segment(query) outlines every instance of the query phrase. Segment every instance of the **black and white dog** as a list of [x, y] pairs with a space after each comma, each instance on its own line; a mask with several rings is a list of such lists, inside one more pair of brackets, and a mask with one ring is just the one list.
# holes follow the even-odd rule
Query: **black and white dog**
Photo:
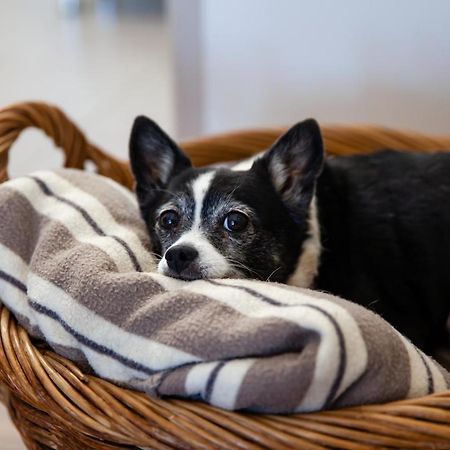
[[193, 168], [189, 160], [172, 140], [152, 121], [138, 116], [133, 127], [130, 140], [130, 160], [136, 183], [136, 191], [143, 217], [147, 224], [156, 253], [160, 255], [158, 269], [161, 273], [186, 280], [205, 278], [241, 277], [280, 282], [323, 290], [372, 308], [425, 351], [432, 352], [436, 347], [448, 344], [446, 325], [450, 312], [450, 154], [409, 153], [386, 150], [367, 156], [325, 158], [318, 123], [310, 119], [295, 125], [268, 150], [249, 160], [224, 168]]

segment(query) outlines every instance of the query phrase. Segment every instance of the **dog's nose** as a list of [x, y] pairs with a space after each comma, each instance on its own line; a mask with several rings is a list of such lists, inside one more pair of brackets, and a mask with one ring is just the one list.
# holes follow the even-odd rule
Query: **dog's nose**
[[194, 248], [190, 246], [182, 245], [178, 245], [171, 248], [165, 253], [165, 258], [170, 269], [174, 270], [175, 272], [179, 274], [191, 264], [198, 256], [198, 251]]

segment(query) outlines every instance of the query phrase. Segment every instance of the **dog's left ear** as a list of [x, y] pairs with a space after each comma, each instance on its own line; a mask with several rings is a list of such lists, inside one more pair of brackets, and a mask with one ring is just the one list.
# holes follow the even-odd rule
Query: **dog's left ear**
[[295, 125], [279, 138], [275, 143], [264, 155], [260, 160], [266, 165], [272, 184], [289, 210], [294, 214], [298, 211], [302, 211], [308, 206], [314, 190], [315, 182], [322, 169], [324, 154], [323, 145], [319, 125], [314, 119], [308, 119]]
[[132, 128], [129, 145], [129, 152], [131, 168], [136, 182], [136, 193], [141, 207], [151, 202], [152, 198], [157, 195], [158, 190], [165, 188], [172, 177], [178, 174], [191, 166], [191, 162], [175, 143], [155, 122], [144, 116], [139, 116], [135, 120]]

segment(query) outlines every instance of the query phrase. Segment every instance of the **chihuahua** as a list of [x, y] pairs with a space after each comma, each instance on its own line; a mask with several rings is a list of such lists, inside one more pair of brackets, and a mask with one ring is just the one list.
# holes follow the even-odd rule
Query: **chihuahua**
[[208, 278], [252, 278], [323, 290], [372, 308], [427, 353], [448, 344], [446, 325], [450, 312], [450, 279], [447, 262], [450, 258], [450, 153], [431, 154], [385, 150], [368, 155], [325, 158], [320, 129], [316, 121], [309, 119], [295, 125], [279, 138], [270, 149], [245, 161], [221, 167], [194, 168], [188, 158], [170, 137], [148, 118], [141, 116], [135, 120], [130, 139], [130, 161], [136, 184], [136, 192], [141, 211], [151, 236], [154, 251], [159, 257], [158, 272], [184, 280]]

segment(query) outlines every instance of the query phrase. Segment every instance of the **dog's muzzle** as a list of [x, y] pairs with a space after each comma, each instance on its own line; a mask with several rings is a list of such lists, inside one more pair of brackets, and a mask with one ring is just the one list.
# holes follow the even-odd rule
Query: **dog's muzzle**
[[199, 278], [198, 270], [197, 263], [199, 254], [197, 250], [191, 246], [183, 245], [176, 245], [176, 246], [169, 248], [165, 254], [167, 265], [174, 276], [181, 278], [191, 279], [194, 278]]

